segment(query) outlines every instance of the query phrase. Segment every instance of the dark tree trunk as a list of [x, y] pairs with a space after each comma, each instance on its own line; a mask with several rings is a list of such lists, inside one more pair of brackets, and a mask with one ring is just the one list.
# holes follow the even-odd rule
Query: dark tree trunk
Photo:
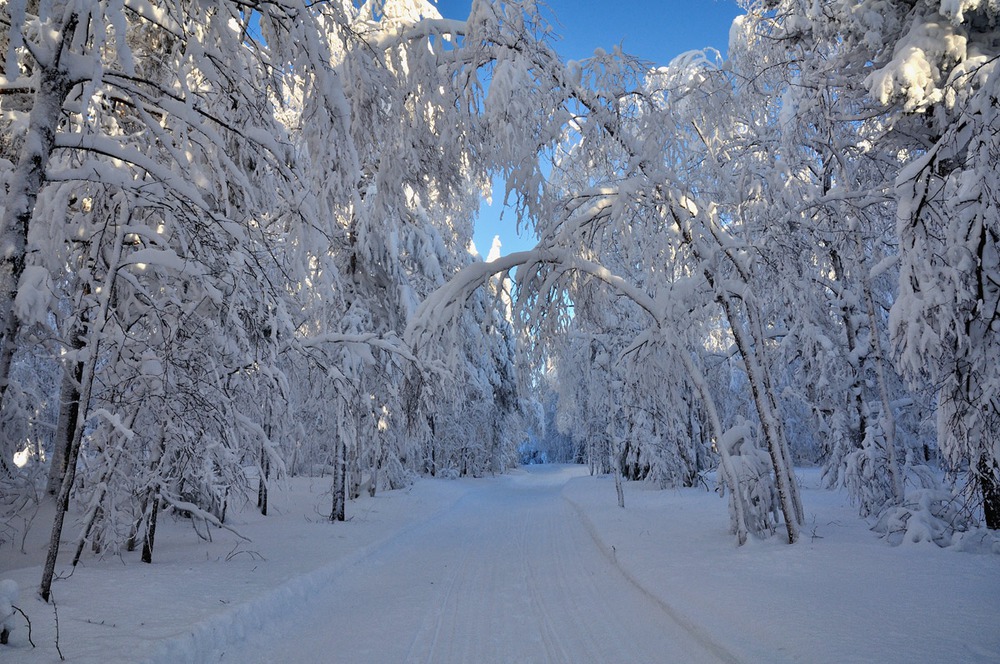
[[430, 474], [432, 477], [436, 477], [437, 467], [437, 461], [436, 456], [437, 446], [435, 441], [436, 431], [434, 418], [432, 415], [428, 417], [428, 423], [431, 434], [429, 443], [430, 447]]
[[[348, 491], [347, 493], [349, 500], [357, 500], [361, 494], [361, 470], [360, 472], [361, 465], [358, 456], [358, 444], [356, 439], [355, 444], [347, 451], [346, 455], [345, 472], [347, 476]], [[346, 471], [349, 467], [349, 472]]]
[[980, 487], [983, 498], [983, 509], [987, 529], [1000, 530], [1000, 481], [998, 477], [997, 468], [988, 463], [986, 458], [980, 458], [978, 473]]
[[148, 504], [148, 493], [144, 493], [142, 498], [139, 511], [139, 516], [134, 520], [132, 528], [126, 543], [126, 550], [129, 552], [134, 552], [136, 547], [140, 530]]
[[[59, 494], [56, 500], [56, 510], [45, 564], [39, 594], [45, 602], [49, 601], [57, 555], [59, 550], [62, 531], [66, 513], [68, 511], [77, 462], [82, 444], [82, 428], [78, 419], [73, 441], [67, 454], [66, 468], [62, 481]], [[92, 382], [93, 365], [90, 365], [90, 379]]]
[[43, 600], [48, 602], [66, 513], [69, 509], [70, 499], [75, 478], [76, 467], [82, 445], [83, 426], [93, 384], [97, 349], [95, 345], [85, 367], [79, 374], [80, 379], [79, 384], [80, 392], [75, 404], [75, 417], [72, 429], [73, 435], [66, 451], [65, 468], [56, 502], [56, 511], [50, 536], [50, 540], [39, 593]]
[[141, 556], [141, 561], [151, 565], [155, 539], [155, 534], [160, 498], [157, 492], [153, 497], [147, 520], [147, 525]]
[[372, 457], [370, 485], [368, 488], [369, 497], [375, 497], [377, 489], [382, 461], [382, 432], [379, 431], [375, 433], [376, 441], [375, 450], [373, 450]]
[[[84, 362], [78, 361], [74, 364], [71, 374], [68, 370], [63, 379], [60, 395], [60, 410], [53, 443], [54, 447], [53, 458], [48, 477], [47, 490], [50, 495], [56, 495], [60, 487], [66, 470], [69, 453], [74, 437], [80, 406], [80, 387], [84, 373]], [[82, 346], [82, 340], [79, 334], [73, 334], [73, 348], [79, 350]]]
[[331, 521], [344, 521], [346, 516], [346, 469], [347, 465], [346, 442], [343, 430], [338, 432], [335, 453], [333, 476], [333, 485], [332, 489], [333, 497], [331, 516]]
[[267, 516], [268, 512], [268, 487], [267, 483], [269, 479], [270, 462], [264, 444], [261, 443], [260, 458], [258, 497], [258, 506], [262, 515]]
[[[78, 564], [81, 558], [87, 539], [91, 535], [94, 526], [100, 515], [100, 510], [96, 510], [87, 522], [82, 535], [77, 544], [71, 564], [74, 569]], [[97, 553], [99, 549], [95, 548], [93, 552]], [[98, 540], [94, 540], [96, 546]]]

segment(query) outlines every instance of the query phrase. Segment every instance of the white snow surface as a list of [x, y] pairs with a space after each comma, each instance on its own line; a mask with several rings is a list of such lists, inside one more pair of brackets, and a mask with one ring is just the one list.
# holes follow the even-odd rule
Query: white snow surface
[[[70, 578], [55, 582], [61, 651], [72, 662], [1000, 662], [1000, 556], [942, 550], [928, 543], [891, 547], [869, 531], [842, 493], [818, 490], [818, 472], [800, 469], [807, 520], [801, 543], [790, 547], [778, 537], [738, 547], [728, 532], [725, 501], [705, 488], [659, 491], [638, 483], [626, 484], [626, 509], [618, 508], [611, 478], [589, 477], [580, 466], [533, 466], [494, 479], [420, 480], [412, 487], [350, 502], [348, 522], [331, 524], [322, 517], [329, 505], [328, 479], [292, 479], [285, 490], [272, 492], [272, 516], [261, 517], [249, 506], [228, 521], [252, 542], [242, 542], [226, 531], [213, 530], [213, 543], [200, 540], [185, 519], [162, 518], [152, 566], [139, 563], [137, 552], [86, 560]], [[35, 596], [50, 514], [37, 515], [21, 552], [17, 541], [0, 544], [0, 579], [15, 580], [22, 590], [19, 605], [32, 619], [33, 649], [19, 615], [0, 662], [56, 662], [54, 611]]]

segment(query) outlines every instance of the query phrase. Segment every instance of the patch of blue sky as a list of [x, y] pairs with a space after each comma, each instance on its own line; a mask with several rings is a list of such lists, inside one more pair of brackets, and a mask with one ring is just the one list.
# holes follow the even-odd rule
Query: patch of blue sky
[[[555, 48], [565, 60], [581, 60], [592, 56], [597, 47], [610, 52], [615, 46], [621, 46], [622, 50], [654, 65], [665, 65], [683, 52], [710, 47], [725, 54], [732, 20], [743, 12], [734, 0], [622, 0], [614, 3], [603, 0], [548, 0], [545, 12], [557, 37]], [[513, 210], [504, 210], [502, 183], [495, 188], [492, 204], [483, 203], [476, 226], [474, 241], [479, 252], [485, 257], [489, 251], [495, 236], [500, 236], [503, 254], [530, 249], [535, 243], [534, 237], [524, 230], [519, 235], [516, 229], [516, 216]], [[469, 0], [440, 0], [436, 3], [441, 14], [448, 18], [466, 18], [471, 4]]]

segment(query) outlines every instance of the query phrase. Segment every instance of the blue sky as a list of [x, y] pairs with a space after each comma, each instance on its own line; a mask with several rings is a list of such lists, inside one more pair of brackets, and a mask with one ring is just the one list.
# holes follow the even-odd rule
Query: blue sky
[[[547, 0], [548, 16], [560, 38], [555, 46], [565, 59], [582, 59], [590, 56], [598, 46], [610, 51], [613, 46], [621, 44], [626, 52], [658, 64], [665, 64], [679, 54], [689, 50], [711, 46], [724, 53], [732, 19], [742, 12], [734, 0]], [[529, 248], [534, 245], [533, 238], [516, 237], [514, 215], [510, 213], [500, 220], [500, 206], [498, 200], [492, 208], [482, 210], [476, 226], [475, 241], [477, 248], [484, 257], [490, 248], [494, 235], [500, 235], [504, 254]], [[436, 3], [442, 15], [448, 18], [466, 18], [471, 4], [470, 0], [440, 0]]]

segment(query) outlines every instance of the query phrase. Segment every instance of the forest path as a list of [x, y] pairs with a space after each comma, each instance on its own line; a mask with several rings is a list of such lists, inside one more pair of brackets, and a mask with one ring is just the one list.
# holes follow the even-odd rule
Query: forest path
[[218, 653], [219, 661], [246, 662], [612, 662], [704, 662], [735, 661], [694, 627], [681, 625], [671, 617], [671, 609], [631, 583], [619, 570], [611, 553], [599, 548], [582, 517], [561, 495], [562, 485], [581, 470], [567, 467], [533, 467], [529, 471], [502, 478], [471, 491], [450, 509], [422, 525], [400, 534], [344, 571], [308, 604], [237, 646]]

